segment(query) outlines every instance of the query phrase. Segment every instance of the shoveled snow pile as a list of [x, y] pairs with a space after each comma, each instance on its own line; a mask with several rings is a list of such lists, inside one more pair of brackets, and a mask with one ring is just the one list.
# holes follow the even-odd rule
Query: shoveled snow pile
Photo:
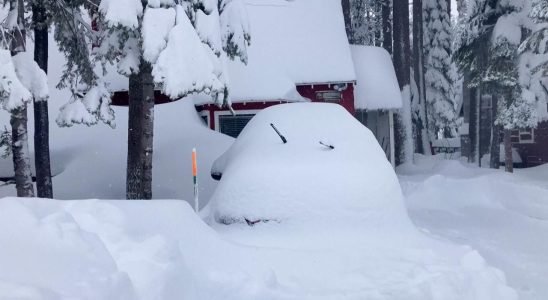
[[452, 160], [443, 160], [441, 155], [429, 157], [416, 156], [415, 166], [407, 165], [397, 169], [406, 198], [409, 213], [415, 224], [437, 236], [449, 240], [474, 247], [490, 264], [504, 271], [508, 280], [508, 284], [519, 293], [520, 299], [543, 300], [548, 298], [548, 287], [545, 282], [548, 277], [548, 198], [548, 165], [525, 169], [515, 169], [515, 174], [507, 174], [500, 170], [486, 169]]
[[481, 256], [469, 248], [407, 235], [400, 235], [398, 241], [385, 237], [383, 232], [362, 234], [361, 227], [343, 231], [335, 223], [330, 231], [313, 227], [290, 228], [268, 224], [253, 227], [243, 226], [222, 226], [217, 233], [201, 221], [185, 201], [125, 201], [89, 200], [67, 201], [37, 199], [3, 198], [0, 204], [0, 299], [126, 299], [248, 300], [255, 299], [326, 299], [441, 299], [516, 299], [513, 291], [504, 286], [504, 276], [498, 271], [487, 266]]

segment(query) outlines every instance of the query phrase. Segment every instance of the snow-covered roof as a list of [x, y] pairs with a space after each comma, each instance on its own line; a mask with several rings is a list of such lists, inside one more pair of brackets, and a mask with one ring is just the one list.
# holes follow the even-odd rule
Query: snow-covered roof
[[355, 108], [369, 110], [392, 109], [398, 109], [402, 107], [402, 99], [395, 71], [390, 55], [385, 49], [379, 47], [351, 45], [351, 50], [357, 77], [357, 83], [354, 89], [355, 93]]
[[[238, 60], [234, 61], [228, 60], [227, 67], [228, 79], [233, 102], [245, 102], [275, 100], [306, 101], [296, 90], [296, 86], [306, 84], [352, 82], [356, 80], [352, 58], [345, 30], [344, 20], [340, 0], [244, 0], [249, 20], [251, 35], [251, 44], [248, 48], [248, 64], [245, 65]], [[111, 90], [127, 90], [127, 78], [110, 72], [107, 79]], [[209, 96], [199, 95], [193, 97], [196, 104], [203, 104], [211, 101]]]
[[295, 91], [295, 85], [316, 83], [351, 82], [355, 80], [355, 75], [349, 47], [346, 35], [341, 5], [339, 0], [296, 0], [292, 1], [280, 0], [246, 0], [246, 6], [250, 22], [251, 34], [251, 45], [248, 49], [249, 61], [247, 65], [237, 62], [229, 62], [228, 66], [233, 99], [237, 101], [244, 100], [261, 100], [284, 99]]

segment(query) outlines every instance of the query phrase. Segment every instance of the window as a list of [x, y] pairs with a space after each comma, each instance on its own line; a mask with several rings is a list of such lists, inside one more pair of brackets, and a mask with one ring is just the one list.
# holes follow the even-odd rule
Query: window
[[488, 95], [483, 95], [481, 98], [481, 108], [484, 109], [490, 109], [492, 106], [492, 96]]
[[535, 142], [534, 137], [534, 129], [530, 128], [525, 128], [527, 129], [512, 130], [511, 135], [511, 137], [512, 143], [533, 143]]
[[333, 91], [320, 91], [316, 92], [316, 99], [318, 100], [322, 100], [326, 102], [338, 102], [342, 99], [342, 95], [341, 92], [332, 90]]
[[243, 114], [239, 115], [219, 115], [219, 131], [222, 133], [236, 138], [247, 124], [252, 118], [255, 114]]

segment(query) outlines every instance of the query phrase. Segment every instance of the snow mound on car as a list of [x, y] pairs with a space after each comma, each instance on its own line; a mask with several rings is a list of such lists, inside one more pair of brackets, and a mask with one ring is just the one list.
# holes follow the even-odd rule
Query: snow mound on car
[[[212, 198], [212, 210], [217, 221], [227, 223], [263, 220], [283, 222], [289, 220], [295, 221], [340, 219], [351, 220], [365, 220], [374, 228], [402, 228], [411, 224], [404, 208], [401, 190], [396, 176], [382, 149], [372, 133], [354, 118], [341, 105], [318, 103], [296, 103], [273, 106], [258, 113], [249, 123], [229, 150], [215, 162], [214, 171], [222, 171], [222, 179]], [[270, 124], [275, 126], [288, 141], [285, 145]], [[319, 143], [332, 146], [334, 150]]]

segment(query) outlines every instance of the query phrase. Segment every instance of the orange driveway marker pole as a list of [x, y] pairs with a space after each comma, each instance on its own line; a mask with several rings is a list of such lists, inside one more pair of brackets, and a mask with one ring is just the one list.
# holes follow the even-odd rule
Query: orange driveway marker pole
[[198, 182], [197, 178], [198, 176], [197, 161], [197, 157], [196, 148], [193, 148], [192, 153], [192, 172], [193, 176], [194, 192], [194, 208], [197, 213], [199, 209], [198, 186]]

